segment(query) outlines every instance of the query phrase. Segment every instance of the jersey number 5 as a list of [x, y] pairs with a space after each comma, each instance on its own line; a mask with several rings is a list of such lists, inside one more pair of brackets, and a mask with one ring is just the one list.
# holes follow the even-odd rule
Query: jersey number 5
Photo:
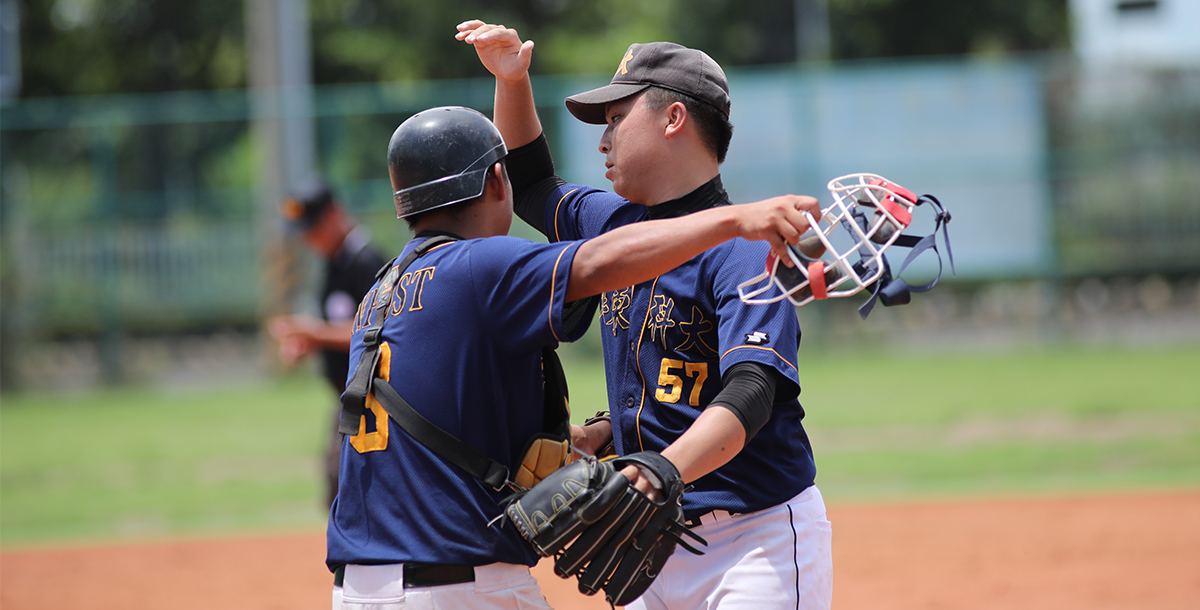
[[661, 362], [660, 372], [658, 383], [660, 387], [656, 389], [655, 396], [656, 400], [663, 403], [677, 403], [682, 396], [684, 381], [679, 375], [673, 373], [673, 371], [682, 371], [685, 376], [694, 379], [688, 402], [692, 406], [699, 406], [702, 387], [708, 376], [708, 362], [686, 362], [682, 360], [665, 358]]
[[[383, 450], [387, 448], [389, 433], [389, 423], [388, 414], [372, 393], [368, 393], [364, 405], [369, 408], [369, 412], [364, 413], [360, 420], [358, 433], [350, 437], [351, 446], [360, 453]], [[382, 381], [388, 381], [390, 377], [390, 347], [386, 341], [380, 344], [379, 364]]]

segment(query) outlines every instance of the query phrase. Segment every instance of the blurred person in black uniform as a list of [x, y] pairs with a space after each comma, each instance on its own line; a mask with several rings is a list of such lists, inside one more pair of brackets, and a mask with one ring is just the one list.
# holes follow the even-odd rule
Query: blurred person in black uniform
[[387, 261], [369, 242], [369, 236], [365, 228], [357, 225], [327, 186], [322, 181], [312, 181], [295, 190], [282, 206], [282, 213], [294, 233], [301, 234], [308, 248], [326, 260], [322, 291], [318, 302], [321, 318], [304, 315], [277, 316], [268, 321], [268, 330], [279, 343], [280, 359], [289, 366], [316, 352], [320, 355], [322, 372], [336, 395], [329, 423], [331, 435], [325, 458], [326, 507], [331, 504], [336, 491], [342, 434], [337, 432], [340, 401], [348, 376], [350, 342], [354, 317], [359, 304], [375, 282], [377, 272]]

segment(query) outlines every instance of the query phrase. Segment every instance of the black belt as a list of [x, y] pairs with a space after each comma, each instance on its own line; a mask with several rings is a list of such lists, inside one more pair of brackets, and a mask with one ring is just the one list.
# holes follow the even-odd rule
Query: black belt
[[[475, 572], [472, 566], [426, 564], [420, 563], [404, 563], [403, 568], [403, 574], [404, 588], [428, 587], [458, 584], [475, 581]], [[345, 566], [341, 565], [335, 571], [335, 586], [342, 586], [344, 577]]]
[[475, 574], [473, 566], [424, 564], [422, 563], [405, 563], [403, 570], [404, 588], [429, 587], [458, 584], [475, 581]]

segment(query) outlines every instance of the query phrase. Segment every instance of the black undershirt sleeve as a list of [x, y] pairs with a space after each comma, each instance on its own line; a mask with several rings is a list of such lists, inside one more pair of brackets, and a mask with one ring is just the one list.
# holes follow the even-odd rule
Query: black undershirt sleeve
[[723, 387], [709, 406], [724, 406], [734, 413], [742, 423], [746, 431], [745, 442], [747, 445], [753, 437], [766, 423], [770, 417], [774, 400], [778, 373], [770, 367], [756, 362], [744, 362], [733, 365], [722, 378]]
[[[514, 212], [525, 222], [546, 236], [551, 237], [544, 224], [545, 208], [553, 190], [566, 182], [554, 174], [554, 164], [544, 133], [530, 143], [509, 151], [506, 164], [514, 195]], [[564, 328], [569, 335], [581, 334], [594, 317], [600, 298], [596, 295], [565, 304], [562, 315]]]
[[553, 190], [566, 182], [554, 175], [554, 164], [544, 133], [530, 143], [509, 151], [506, 164], [514, 195], [514, 210], [519, 218], [545, 235], [549, 235], [544, 224], [546, 204]]

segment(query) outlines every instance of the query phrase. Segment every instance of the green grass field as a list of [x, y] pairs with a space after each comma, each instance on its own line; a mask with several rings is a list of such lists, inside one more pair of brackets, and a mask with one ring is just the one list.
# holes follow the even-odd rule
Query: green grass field
[[[825, 354], [800, 362], [806, 421], [818, 462], [818, 483], [830, 505], [928, 498], [1200, 487], [1200, 346], [1165, 348], [1045, 349], [992, 354], [898, 355]], [[0, 544], [6, 545], [223, 532], [321, 528], [325, 517], [320, 506], [319, 462], [333, 398], [315, 376], [296, 374], [257, 386], [178, 391], [127, 389], [85, 394], [6, 394], [0, 401]], [[604, 407], [600, 363], [569, 357], [566, 364], [577, 421]]]

